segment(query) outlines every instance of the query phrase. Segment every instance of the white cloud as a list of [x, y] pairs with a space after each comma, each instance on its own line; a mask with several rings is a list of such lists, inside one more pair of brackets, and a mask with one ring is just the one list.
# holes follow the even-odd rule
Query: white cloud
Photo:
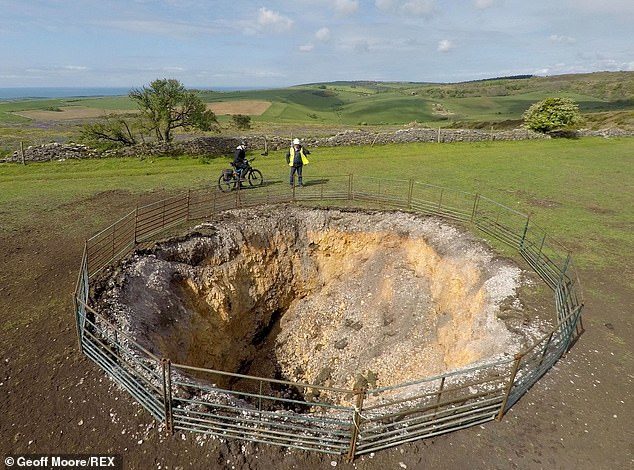
[[314, 44], [310, 43], [307, 44], [299, 46], [299, 51], [302, 52], [311, 52], [314, 48]]
[[354, 13], [358, 10], [359, 6], [359, 0], [334, 0], [333, 6], [335, 10], [338, 14], [345, 15], [349, 15]]
[[448, 52], [455, 47], [453, 43], [449, 40], [448, 39], [444, 39], [440, 41], [439, 41], [437, 49], [439, 52], [446, 53]]
[[622, 15], [634, 13], [634, 3], [630, 0], [568, 0], [568, 3], [572, 9], [585, 11], [591, 13], [599, 13], [618, 14]]
[[437, 11], [436, 0], [408, 0], [404, 1], [400, 0], [375, 0], [375, 5], [378, 10], [395, 12], [406, 15], [421, 16], [426, 16], [428, 17], [434, 15]]
[[494, 0], [474, 0], [474, 4], [477, 9], [485, 9], [489, 8], [494, 5]]
[[353, 42], [352, 47], [356, 54], [357, 53], [366, 53], [370, 52], [370, 48], [371, 48], [369, 41], [362, 39], [363, 40], [358, 40]]
[[246, 75], [250, 75], [261, 78], [283, 77], [287, 76], [283, 73], [275, 71], [265, 70], [256, 70], [258, 71], [250, 72], [242, 72], [240, 73], [245, 73]]
[[83, 66], [71, 65], [65, 65], [67, 66], [63, 66], [62, 69], [72, 71], [84, 71], [88, 70], [88, 67]]
[[325, 42], [329, 40], [331, 35], [330, 29], [326, 27], [323, 27], [318, 30], [315, 34], [316, 39], [320, 41]]
[[572, 63], [560, 63], [552, 64], [534, 71], [533, 73], [537, 75], [553, 75], [579, 73], [587, 73], [595, 71], [632, 71], [634, 68], [634, 62], [630, 61], [624, 61], [609, 57], [596, 56], [595, 59], [588, 58]]
[[98, 23], [111, 28], [136, 33], [175, 36], [189, 36], [193, 34], [213, 34], [221, 32], [224, 28], [219, 27], [216, 25], [203, 25], [184, 22], [153, 20], [115, 20]]
[[549, 38], [550, 41], [554, 43], [570, 44], [574, 44], [577, 40], [574, 38], [569, 36], [553, 34]]
[[390, 10], [395, 8], [395, 0], [375, 0], [375, 5], [378, 9], [383, 10]]
[[259, 25], [267, 29], [277, 32], [282, 32], [287, 31], [292, 28], [294, 21], [288, 17], [284, 16], [279, 13], [268, 9], [264, 7], [260, 8], [257, 21]]
[[413, 15], [418, 16], [429, 16], [433, 15], [436, 11], [436, 4], [435, 0], [409, 0], [402, 5], [401, 9], [404, 13]]

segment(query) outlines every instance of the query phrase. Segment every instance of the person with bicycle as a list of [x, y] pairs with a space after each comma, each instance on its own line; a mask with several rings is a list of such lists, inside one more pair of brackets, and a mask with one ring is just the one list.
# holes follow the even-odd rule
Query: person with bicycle
[[306, 156], [311, 153], [302, 146], [299, 139], [295, 138], [292, 143], [292, 145], [286, 155], [286, 160], [290, 167], [291, 165], [290, 176], [290, 184], [291, 188], [294, 187], [294, 176], [297, 172], [299, 186], [303, 186], [302, 170], [304, 165], [309, 163], [309, 162]]
[[244, 173], [248, 167], [248, 161], [246, 157], [246, 148], [247, 146], [245, 141], [241, 141], [240, 145], [237, 146], [234, 155], [234, 159], [232, 165], [238, 175], [240, 182], [244, 181]]

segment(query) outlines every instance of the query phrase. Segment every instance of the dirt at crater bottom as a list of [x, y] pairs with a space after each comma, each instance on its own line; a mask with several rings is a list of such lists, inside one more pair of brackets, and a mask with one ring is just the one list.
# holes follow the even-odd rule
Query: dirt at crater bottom
[[[518, 292], [528, 282], [519, 267], [495, 254], [488, 246], [464, 230], [437, 219], [396, 212], [372, 212], [312, 209], [289, 206], [229, 211], [215, 221], [199, 225], [185, 235], [161, 242], [126, 259], [95, 291], [96, 306], [152, 352], [182, 364], [333, 387], [351, 389], [361, 374], [372, 388], [393, 385], [511, 356], [548, 328], [545, 323], [534, 316]], [[232, 388], [246, 387], [229, 378], [215, 377], [214, 381]], [[340, 403], [344, 396], [323, 392], [322, 399]]]

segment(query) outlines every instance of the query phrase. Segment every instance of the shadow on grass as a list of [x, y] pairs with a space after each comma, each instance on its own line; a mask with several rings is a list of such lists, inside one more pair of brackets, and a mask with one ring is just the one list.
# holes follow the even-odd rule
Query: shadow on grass
[[328, 183], [330, 180], [326, 178], [320, 178], [322, 179], [304, 180], [303, 185], [305, 187], [314, 186], [322, 184]]

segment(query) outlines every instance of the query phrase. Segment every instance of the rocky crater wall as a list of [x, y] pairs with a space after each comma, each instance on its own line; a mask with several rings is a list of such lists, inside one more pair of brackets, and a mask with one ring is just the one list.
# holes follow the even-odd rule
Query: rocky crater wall
[[[96, 306], [151, 352], [182, 364], [257, 376], [350, 389], [360, 373], [376, 386], [393, 385], [511, 356], [544, 331], [542, 323], [529, 315], [518, 291], [523, 282], [521, 269], [500, 258], [468, 234], [446, 223], [409, 214], [289, 208], [263, 208], [257, 215], [248, 210], [229, 211], [217, 222], [201, 225], [188, 235], [163, 242], [126, 260], [101, 282], [94, 294]], [[241, 388], [234, 380], [218, 378], [224, 386]]]

